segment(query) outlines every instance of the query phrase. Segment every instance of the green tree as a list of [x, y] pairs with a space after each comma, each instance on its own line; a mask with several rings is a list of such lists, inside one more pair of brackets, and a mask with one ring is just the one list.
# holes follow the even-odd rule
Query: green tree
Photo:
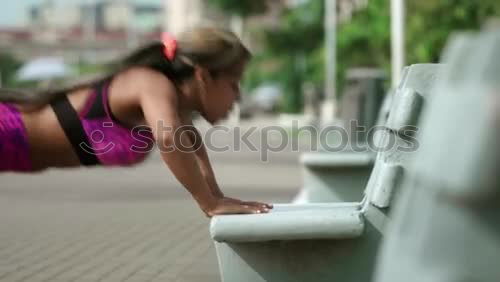
[[425, 62], [438, 62], [443, 48], [451, 34], [456, 31], [471, 30], [478, 30], [489, 18], [500, 16], [500, 1], [496, 0], [481, 0], [479, 1], [457, 0], [424, 1], [412, 0], [407, 3], [408, 8], [407, 27], [407, 53], [408, 63]]
[[324, 62], [315, 60], [318, 52], [323, 49], [324, 35], [324, 1], [311, 1], [294, 8], [285, 10], [282, 17], [282, 23], [279, 29], [265, 31], [265, 35], [266, 45], [269, 49], [271, 58], [281, 61], [282, 66], [278, 73], [277, 79], [283, 85], [284, 93], [284, 98], [282, 108], [284, 112], [296, 113], [301, 111], [303, 103], [302, 90], [303, 83], [307, 81], [310, 82], [321, 83], [322, 79], [314, 74], [323, 73]]
[[15, 58], [11, 55], [6, 53], [0, 53], [0, 74], [2, 83], [2, 87], [10, 87], [14, 84], [15, 78], [15, 74], [17, 70], [21, 65], [21, 62]]
[[[439, 62], [441, 53], [451, 34], [458, 31], [479, 29], [489, 18], [500, 15], [500, 1], [492, 0], [471, 1], [467, 0], [447, 0], [431, 1], [407, 0], [406, 33], [406, 50], [407, 64]], [[352, 20], [340, 25], [338, 38], [339, 50], [338, 54], [341, 67], [339, 68], [342, 73], [346, 68], [360, 65], [367, 66], [377, 66], [389, 70], [391, 57], [390, 50], [390, 3], [385, 0], [370, 0], [366, 8], [355, 13]]]
[[[282, 109], [287, 112], [299, 112], [302, 104], [301, 89], [302, 82], [309, 81], [321, 86], [324, 80], [324, 34], [323, 30], [324, 8], [324, 0], [311, 0], [291, 9], [285, 9], [280, 16], [281, 25], [270, 30], [252, 30], [252, 39], [262, 43], [259, 52], [251, 63], [245, 79], [244, 88], [249, 90], [264, 82], [279, 82], [285, 90], [285, 100]], [[477, 30], [490, 18], [500, 16], [500, 0], [431, 0], [427, 1], [417, 0], [407, 0], [406, 35], [406, 50], [407, 64], [438, 62], [444, 46], [453, 32], [467, 30]], [[389, 73], [391, 60], [390, 47], [390, 0], [370, 0], [365, 8], [355, 12], [350, 20], [339, 24], [337, 42], [338, 71], [339, 91], [343, 85], [343, 75], [348, 68], [362, 66], [379, 67], [384, 69]], [[264, 11], [248, 6], [255, 1], [215, 0], [216, 5], [232, 13], [247, 16]], [[254, 3], [265, 3], [265, 0], [259, 0]]]
[[322, 53], [324, 37], [323, 23], [324, 15], [324, 1], [310, 1], [297, 7], [285, 9], [281, 16], [281, 23], [279, 27], [255, 31], [255, 37], [260, 39], [263, 43], [263, 48], [252, 63], [248, 72], [246, 85], [249, 89], [261, 83], [270, 82], [278, 82], [284, 91], [283, 103], [281, 111], [293, 113], [300, 112], [302, 108], [302, 86], [304, 82], [321, 83], [322, 77], [323, 57]]
[[[307, 81], [317, 81], [322, 80], [321, 76], [322, 58], [323, 26], [323, 11], [324, 1], [313, 0], [293, 8], [285, 8], [280, 18], [281, 24], [278, 28], [253, 30], [250, 31], [252, 40], [261, 41], [263, 46], [255, 56], [250, 65], [244, 81], [244, 87], [247, 91], [265, 82], [279, 83], [284, 90], [284, 98], [282, 110], [286, 112], [299, 112], [302, 108], [302, 82]], [[267, 0], [216, 0], [209, 2], [218, 8], [231, 14], [246, 17], [265, 12], [267, 8]]]
[[247, 17], [255, 14], [259, 14], [264, 13], [267, 9], [267, 5], [266, 0], [240, 0], [236, 1], [232, 0], [211, 0], [207, 2], [215, 7], [232, 14], [235, 14], [243, 17]]

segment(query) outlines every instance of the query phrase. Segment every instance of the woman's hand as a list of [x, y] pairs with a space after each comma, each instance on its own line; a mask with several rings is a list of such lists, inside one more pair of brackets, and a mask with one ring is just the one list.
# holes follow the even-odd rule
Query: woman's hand
[[251, 201], [244, 201], [237, 199], [227, 197], [223, 197], [218, 199], [216, 204], [209, 210], [204, 212], [206, 213], [207, 217], [211, 217], [215, 215], [228, 214], [252, 214], [267, 213], [274, 207], [270, 204], [263, 203]]

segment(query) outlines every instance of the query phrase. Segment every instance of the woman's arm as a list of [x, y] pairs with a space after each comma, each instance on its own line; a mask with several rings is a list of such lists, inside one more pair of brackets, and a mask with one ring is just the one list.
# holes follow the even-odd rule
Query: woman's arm
[[193, 148], [191, 140], [187, 134], [179, 134], [183, 127], [177, 108], [177, 102], [176, 88], [164, 77], [160, 74], [150, 73], [139, 81], [143, 84], [139, 86], [145, 92], [140, 94], [140, 102], [146, 121], [153, 131], [153, 134], [160, 151], [162, 158], [177, 179], [191, 194], [205, 214], [210, 217], [216, 214], [235, 213], [257, 213], [264, 212], [265, 210], [255, 206], [246, 205], [229, 201], [225, 198], [213, 194], [205, 178], [196, 158], [196, 152], [193, 150], [186, 150], [182, 148]]
[[218, 184], [205, 146], [203, 140], [202, 136], [193, 124], [192, 119], [184, 119], [184, 123], [188, 128], [189, 136], [193, 145], [194, 145], [196, 158], [199, 166], [204, 178], [212, 192], [216, 197], [223, 197], [231, 201], [246, 205], [254, 206], [265, 209], [272, 209], [273, 205], [259, 202], [249, 201], [243, 201], [236, 199], [225, 197], [224, 193], [220, 189]]
[[208, 154], [201, 135], [197, 129], [194, 126], [191, 119], [185, 119], [184, 123], [188, 128], [189, 137], [195, 149], [195, 153], [197, 161], [201, 171], [204, 178], [211, 190], [214, 195], [218, 197], [224, 197], [223, 193], [220, 189], [217, 183], [213, 169], [210, 162]]
[[143, 110], [146, 121], [151, 128], [157, 145], [159, 147], [162, 159], [178, 180], [191, 194], [203, 211], [207, 214], [216, 207], [217, 198], [211, 192], [201, 173], [193, 152], [184, 150], [178, 145], [190, 146], [190, 141], [186, 134], [174, 134], [183, 126], [177, 113], [177, 102], [174, 93], [175, 89], [168, 87], [162, 86], [155, 89], [149, 89], [141, 98], [141, 106]]

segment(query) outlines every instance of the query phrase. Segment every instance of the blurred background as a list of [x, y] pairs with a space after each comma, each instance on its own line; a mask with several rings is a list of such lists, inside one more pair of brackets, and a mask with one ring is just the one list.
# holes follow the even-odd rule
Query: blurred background
[[[165, 0], [23, 0], [2, 2], [0, 10], [0, 87], [22, 89], [46, 88], [86, 80], [104, 72], [110, 63], [151, 40], [159, 40], [162, 31], [178, 32], [193, 25], [222, 25], [238, 33], [254, 54], [242, 83], [243, 97], [239, 114], [241, 133], [251, 127], [262, 128], [269, 125], [289, 126], [292, 120], [314, 125], [319, 119], [336, 122], [355, 119], [365, 126], [374, 125], [384, 97], [397, 83], [403, 66], [418, 63], [438, 63], [446, 42], [455, 31], [478, 30], [500, 13], [500, 1], [493, 0]], [[72, 170], [52, 169], [40, 174], [0, 174], [0, 281], [175, 281], [179, 282], [220, 281], [215, 252], [208, 230], [208, 222], [185, 189], [176, 181], [156, 153], [143, 164], [132, 168], [96, 168]], [[298, 192], [303, 180], [298, 156], [310, 146], [301, 147], [298, 151], [288, 146], [279, 151], [268, 152], [268, 160], [263, 162], [262, 151], [253, 151], [244, 146], [239, 151], [209, 152], [221, 190], [231, 197], [268, 202], [290, 202]], [[279, 147], [282, 135], [269, 133], [269, 140], [252, 134], [251, 139], [259, 146]], [[213, 135], [212, 146], [234, 145], [235, 137], [231, 133]], [[200, 131], [208, 130], [208, 125], [201, 124]], [[299, 135], [287, 129], [293, 138]]]
[[[220, 0], [167, 0], [163, 1], [155, 0], [27, 0], [4, 2], [0, 15], [0, 85], [11, 88], [42, 87], [56, 83], [60, 79], [83, 79], [104, 70], [109, 63], [148, 41], [159, 39], [160, 32], [167, 30], [175, 33], [192, 25], [216, 23], [233, 29], [242, 37], [255, 55], [243, 83], [245, 97], [242, 107], [242, 117], [249, 117], [257, 113], [318, 113], [319, 102], [325, 98], [325, 65], [329, 62], [327, 44], [329, 28], [325, 16], [329, 14], [324, 0], [262, 0], [242, 1]], [[390, 86], [391, 72], [391, 1], [379, 0], [337, 0], [335, 7], [335, 74], [336, 78], [334, 99], [341, 104], [343, 94], [349, 91], [350, 81], [357, 82], [364, 79], [384, 79], [382, 92]], [[490, 18], [500, 13], [500, 3], [494, 0], [469, 1], [465, 0], [453, 0], [427, 1], [409, 0], [405, 2], [404, 55], [406, 65], [419, 62], [438, 62], [443, 46], [450, 35], [456, 30], [477, 29]], [[380, 71], [361, 74], [348, 75], [350, 70], [360, 68]]]

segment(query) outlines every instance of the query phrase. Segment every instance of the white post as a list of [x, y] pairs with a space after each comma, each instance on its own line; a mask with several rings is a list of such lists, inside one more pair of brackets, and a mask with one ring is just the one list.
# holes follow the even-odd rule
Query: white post
[[244, 21], [242, 17], [238, 15], [232, 15], [230, 19], [230, 24], [232, 31], [236, 33], [241, 39], [243, 38], [244, 28]]
[[84, 46], [88, 46], [83, 50], [84, 56], [84, 61], [89, 62], [95, 63], [96, 53], [94, 50], [95, 46], [96, 38], [96, 2], [93, 0], [85, 0], [86, 9], [85, 14], [85, 18], [83, 19], [84, 23]]
[[87, 0], [86, 2], [87, 10], [85, 14], [86, 18], [88, 19], [84, 19], [85, 23], [84, 31], [85, 33], [85, 39], [89, 42], [94, 42], [96, 37], [96, 2], [92, 0]]
[[174, 34], [174, 35], [188, 28], [198, 24], [203, 21], [204, 9], [206, 8], [205, 3], [200, 0], [178, 0], [174, 1], [170, 0], [166, 0], [165, 4], [167, 7], [166, 14], [168, 31]]
[[170, 24], [169, 19], [171, 15], [170, 14], [171, 5], [170, 3], [174, 1], [167, 0], [163, 0], [163, 11], [164, 17], [163, 15], [164, 20], [163, 25], [163, 31], [165, 32], [169, 32], [170, 30]]
[[336, 95], [336, 25], [337, 17], [336, 0], [325, 0], [325, 34], [326, 38], [325, 43], [326, 54], [325, 81], [325, 99], [323, 103], [322, 114], [322, 123], [328, 123], [333, 121], [335, 117]]
[[392, 86], [396, 88], [401, 78], [401, 74], [405, 64], [405, 0], [391, 0], [391, 52], [392, 82]]
[[135, 11], [133, 1], [128, 0], [126, 3], [127, 3], [127, 9], [126, 7], [128, 21], [127, 28], [127, 47], [128, 49], [132, 49], [136, 48], [139, 43], [138, 33], [136, 24]]

